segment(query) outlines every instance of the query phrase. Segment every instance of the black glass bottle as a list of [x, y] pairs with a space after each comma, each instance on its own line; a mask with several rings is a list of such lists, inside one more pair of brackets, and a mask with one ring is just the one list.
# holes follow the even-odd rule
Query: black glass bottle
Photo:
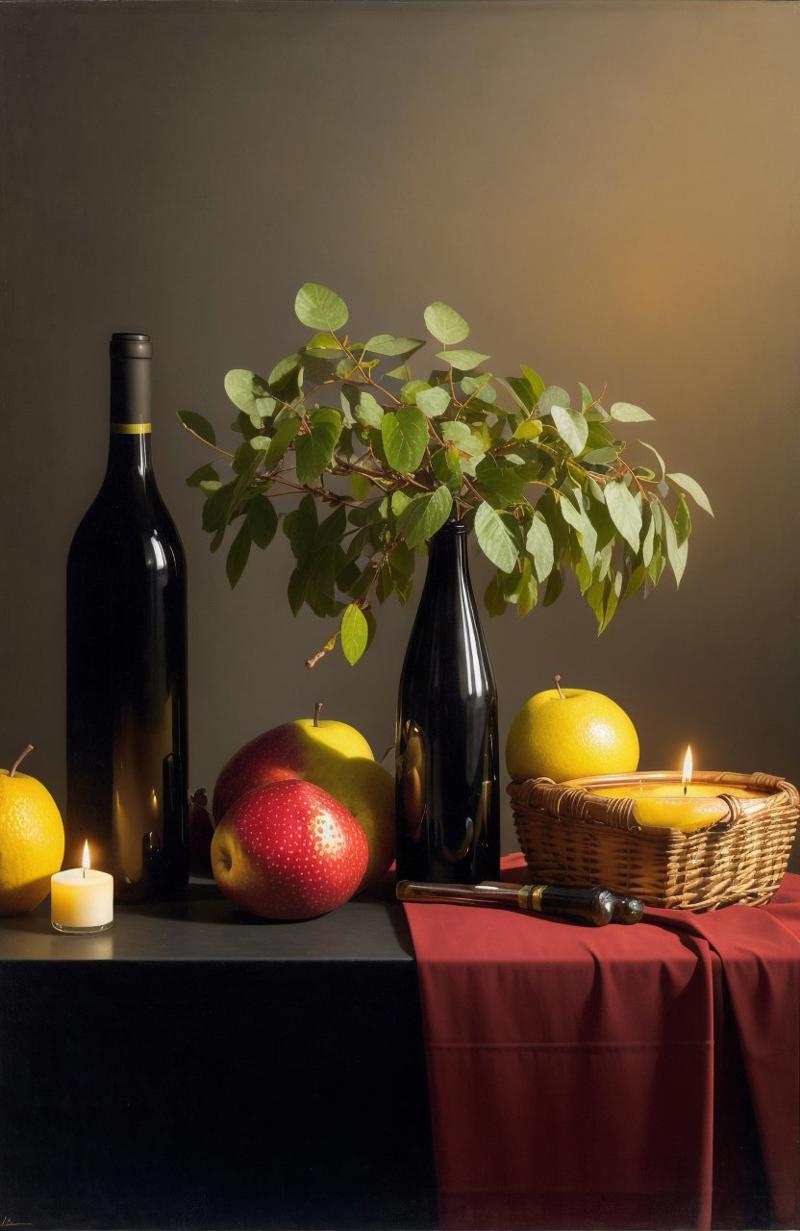
[[181, 895], [188, 880], [187, 815], [186, 581], [184, 555], [178, 533], [158, 491], [152, 469], [150, 395], [151, 345], [144, 334], [114, 334], [111, 340], [111, 421], [107, 469], [100, 491], [76, 531], [69, 551], [67, 585], [67, 866], [79, 866], [84, 840], [88, 839], [93, 866], [114, 874], [116, 899], [124, 901], [155, 900]]
[[430, 541], [427, 574], [405, 659], [400, 684], [396, 740], [397, 879], [472, 883], [499, 876], [500, 819], [497, 698], [493, 675], [469, 577], [466, 528], [453, 517]]

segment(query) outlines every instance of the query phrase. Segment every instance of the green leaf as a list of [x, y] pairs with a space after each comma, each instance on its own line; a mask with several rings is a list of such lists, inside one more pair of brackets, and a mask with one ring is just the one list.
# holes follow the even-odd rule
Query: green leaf
[[509, 377], [504, 379], [500, 377], [500, 382], [508, 389], [518, 407], [528, 416], [533, 411], [536, 401], [531, 388], [526, 380], [516, 377]]
[[538, 584], [532, 568], [530, 559], [524, 558], [522, 580], [519, 586], [517, 596], [517, 617], [524, 617], [536, 606], [538, 598]]
[[231, 588], [235, 587], [243, 571], [248, 559], [251, 545], [251, 534], [249, 522], [244, 520], [229, 549], [226, 561], [226, 572]]
[[309, 493], [303, 497], [298, 506], [284, 517], [283, 524], [283, 530], [289, 540], [293, 555], [299, 563], [303, 563], [313, 551], [318, 525], [316, 504], [313, 496]]
[[581, 460], [591, 465], [611, 465], [616, 459], [618, 454], [616, 449], [610, 446], [607, 446], [587, 451]]
[[489, 454], [477, 466], [475, 476], [482, 495], [495, 505], [504, 506], [517, 504], [521, 500], [525, 485], [525, 477], [514, 464], [502, 458], [497, 458]]
[[713, 517], [713, 511], [709, 500], [705, 492], [699, 483], [688, 475], [680, 473], [670, 473], [665, 477], [691, 496], [701, 509]]
[[453, 492], [459, 491], [463, 483], [462, 460], [470, 460], [460, 458], [455, 446], [449, 446], [443, 449], [436, 450], [431, 456], [431, 463], [434, 474], [439, 481], [446, 484]]
[[514, 536], [501, 515], [489, 504], [484, 501], [479, 505], [475, 516], [474, 527], [479, 546], [490, 561], [503, 572], [510, 573], [517, 563], [518, 551]]
[[580, 454], [586, 442], [589, 430], [589, 424], [582, 414], [569, 408], [554, 404], [550, 411], [556, 430], [575, 456]]
[[647, 530], [643, 538], [641, 552], [643, 565], [648, 568], [653, 558], [655, 539], [655, 520], [651, 511], [649, 516]]
[[272, 540], [277, 529], [278, 518], [272, 502], [266, 497], [262, 495], [256, 495], [247, 505], [247, 519], [252, 539], [256, 546], [262, 549], [266, 548]]
[[381, 424], [381, 433], [384, 449], [388, 463], [397, 473], [406, 474], [413, 473], [419, 466], [425, 454], [428, 442], [428, 423], [424, 414], [417, 407], [402, 407], [397, 411], [384, 414]]
[[448, 363], [454, 368], [460, 371], [469, 371], [490, 358], [490, 356], [476, 351], [463, 349], [457, 349], [437, 353], [437, 357]]
[[523, 419], [517, 426], [513, 434], [513, 438], [525, 440], [530, 439], [535, 439], [540, 436], [543, 430], [543, 425], [541, 419]]
[[608, 511], [615, 526], [624, 539], [629, 543], [635, 553], [639, 550], [642, 527], [642, 517], [640, 509], [629, 489], [623, 481], [615, 481], [605, 485], [605, 498]]
[[323, 471], [330, 463], [342, 426], [342, 418], [338, 412], [330, 408], [321, 408], [311, 412], [308, 418], [309, 432], [298, 438], [295, 446], [296, 456], [296, 472], [298, 480], [301, 484], [315, 484]]
[[346, 324], [349, 316], [348, 309], [343, 300], [332, 290], [315, 283], [305, 283], [298, 292], [295, 301], [295, 312], [300, 322], [312, 329], [330, 331], [338, 330]]
[[502, 616], [506, 610], [508, 604], [503, 592], [501, 574], [495, 573], [488, 584], [484, 594], [484, 602], [488, 612], [491, 617]]
[[622, 587], [622, 575], [618, 570], [613, 578], [609, 578], [605, 585], [604, 607], [602, 620], [598, 628], [598, 636], [604, 631], [610, 622], [618, 606]]
[[571, 399], [568, 392], [560, 386], [548, 386], [542, 393], [538, 400], [538, 413], [543, 416], [552, 414], [552, 409], [556, 406], [564, 408], [569, 408]]
[[195, 412], [186, 411], [188, 412], [178, 412], [178, 417], [185, 428], [208, 444], [212, 445], [216, 445], [216, 438], [213, 426], [201, 415]]
[[492, 378], [491, 373], [481, 373], [476, 376], [465, 375], [461, 378], [460, 383], [463, 394], [469, 399], [479, 396], [482, 401], [492, 404], [496, 401], [496, 390], [489, 385]]
[[666, 560], [663, 555], [661, 548], [660, 540], [657, 540], [655, 545], [652, 559], [650, 563], [647, 567], [648, 576], [654, 586], [657, 585], [666, 565]]
[[300, 418], [296, 415], [289, 415], [279, 421], [274, 435], [271, 439], [267, 448], [265, 462], [267, 469], [271, 469], [281, 460], [289, 446], [297, 435], [300, 425]]
[[597, 538], [596, 531], [583, 507], [580, 490], [576, 490], [576, 498], [580, 507], [576, 507], [566, 495], [562, 495], [558, 505], [563, 519], [580, 535], [581, 548], [591, 569], [594, 565], [596, 552]]
[[213, 465], [207, 463], [193, 472], [186, 480], [187, 486], [198, 488], [205, 482], [218, 482], [218, 475]]
[[350, 603], [344, 610], [341, 623], [341, 644], [344, 655], [351, 666], [357, 662], [364, 652], [367, 646], [369, 632], [366, 617], [357, 603]]
[[547, 582], [543, 603], [543, 607], [549, 607], [557, 600], [563, 590], [564, 580], [561, 570], [555, 569], [550, 575]]
[[[246, 415], [263, 417], [267, 408], [259, 410], [258, 402], [264, 400], [268, 395], [268, 390], [266, 382], [250, 370], [234, 369], [228, 372], [224, 379], [224, 386], [226, 394], [232, 403]], [[272, 400], [272, 409], [274, 409], [274, 400]]]
[[443, 526], [449, 517], [452, 506], [452, 494], [446, 485], [440, 485], [434, 492], [421, 494], [412, 498], [397, 516], [397, 524], [409, 547], [414, 547], [431, 538], [433, 534]]
[[278, 389], [284, 385], [290, 376], [297, 372], [300, 367], [300, 353], [296, 352], [283, 358], [277, 362], [271, 371], [267, 379], [268, 385], [274, 389]]
[[417, 405], [427, 417], [438, 417], [446, 411], [450, 404], [450, 394], [443, 386], [423, 389], [416, 393], [416, 401]]
[[355, 409], [355, 416], [363, 425], [380, 429], [384, 413], [383, 408], [374, 396], [369, 391], [361, 391]]
[[541, 376], [534, 370], [526, 365], [521, 365], [521, 370], [525, 379], [533, 392], [534, 399], [538, 400], [544, 391], [546, 386]]
[[481, 441], [466, 423], [454, 421], [446, 421], [441, 424], [440, 434], [445, 441], [471, 456], [476, 456], [485, 452], [485, 442]]
[[314, 551], [318, 552], [332, 545], [338, 545], [346, 529], [347, 521], [347, 514], [344, 506], [340, 505], [320, 524], [314, 540]]
[[594, 400], [591, 392], [587, 385], [582, 382], [578, 382], [581, 394], [581, 406], [584, 413], [590, 408]]
[[426, 327], [433, 337], [446, 346], [452, 345], [464, 340], [469, 335], [469, 327], [466, 321], [452, 307], [438, 300], [425, 308], [424, 317]]
[[205, 531], [211, 533], [224, 529], [227, 524], [231, 499], [235, 486], [235, 482], [229, 482], [216, 490], [208, 496], [204, 503], [202, 514], [202, 526]]
[[627, 402], [616, 402], [611, 405], [609, 413], [613, 419], [620, 422], [639, 422], [653, 420], [653, 416], [638, 406]]
[[334, 335], [329, 332], [322, 332], [314, 335], [309, 341], [305, 349], [306, 352], [321, 351], [341, 351], [342, 347], [341, 343]]
[[585, 597], [588, 604], [594, 613], [598, 624], [598, 633], [604, 617], [604, 609], [605, 605], [604, 600], [606, 587], [604, 581], [597, 581], [585, 591]]
[[690, 536], [692, 524], [690, 511], [685, 496], [681, 494], [676, 511], [674, 522], [677, 540], [679, 546], [683, 545]]
[[665, 477], [665, 463], [663, 458], [659, 452], [651, 445], [643, 441], [638, 442], [652, 453], [653, 453], [659, 464], [661, 473], [659, 478], [663, 481]]
[[539, 582], [544, 582], [551, 572], [554, 562], [554, 547], [552, 535], [545, 519], [540, 512], [535, 510], [532, 523], [526, 538], [526, 548], [532, 557], [536, 576]]
[[679, 586], [686, 567], [688, 555], [688, 543], [678, 544], [675, 527], [671, 518], [665, 510], [663, 519], [664, 527], [664, 538], [668, 560], [674, 574], [677, 586]]
[[352, 473], [349, 477], [349, 483], [350, 493], [353, 498], [359, 500], [364, 500], [369, 496], [372, 490], [372, 484], [368, 477], [362, 474], [356, 473]]
[[386, 334], [372, 336], [365, 345], [363, 350], [384, 356], [410, 355], [425, 345], [425, 341]]

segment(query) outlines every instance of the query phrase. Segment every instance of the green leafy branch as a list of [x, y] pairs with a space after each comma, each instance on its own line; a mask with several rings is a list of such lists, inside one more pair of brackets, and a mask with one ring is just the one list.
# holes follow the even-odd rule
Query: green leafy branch
[[277, 362], [265, 377], [237, 368], [225, 376], [225, 392], [238, 411], [231, 427], [243, 440], [233, 451], [221, 447], [208, 420], [193, 411], [178, 415], [186, 429], [217, 455], [187, 478], [204, 496], [202, 520], [215, 552], [231, 530], [225, 568], [232, 587], [239, 581], [253, 548], [267, 549], [281, 523], [296, 562], [287, 589], [293, 613], [306, 605], [318, 616], [339, 619], [338, 629], [306, 663], [312, 667], [339, 642], [348, 661], [355, 664], [375, 635], [374, 609], [395, 594], [402, 604], [410, 597], [417, 557], [426, 555], [428, 541], [452, 515], [466, 521], [495, 570], [483, 597], [491, 615], [500, 615], [512, 604], [520, 617], [557, 600], [571, 571], [603, 632], [624, 599], [655, 586], [669, 567], [678, 585], [686, 568], [691, 522], [688, 498], [713, 516], [705, 491], [689, 474], [668, 471], [659, 451], [641, 440], [649, 465], [628, 460], [626, 443], [615, 435], [617, 424], [639, 424], [653, 417], [634, 403], [615, 401], [608, 407], [581, 382], [577, 399], [524, 364], [519, 375], [499, 379], [482, 368], [491, 356], [465, 347], [470, 326], [454, 309], [439, 301], [424, 309], [425, 329], [439, 345], [437, 366], [424, 379], [413, 375], [410, 364], [425, 340], [382, 333], [357, 343], [347, 334], [348, 307], [334, 291], [309, 282], [296, 293], [295, 315], [313, 334], [303, 346]]

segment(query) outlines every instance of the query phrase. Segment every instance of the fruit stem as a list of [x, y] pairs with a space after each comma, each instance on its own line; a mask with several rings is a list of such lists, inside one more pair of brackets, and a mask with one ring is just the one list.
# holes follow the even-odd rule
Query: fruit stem
[[317, 701], [315, 705], [313, 721], [313, 725], [316, 727], [320, 727], [320, 716], [323, 706], [323, 702]]
[[566, 700], [566, 696], [561, 687], [561, 675], [557, 673], [554, 677], [554, 680], [560, 699]]
[[22, 761], [34, 748], [33, 744], [28, 743], [21, 752], [13, 763], [9, 771], [9, 777], [13, 778], [18, 767]]

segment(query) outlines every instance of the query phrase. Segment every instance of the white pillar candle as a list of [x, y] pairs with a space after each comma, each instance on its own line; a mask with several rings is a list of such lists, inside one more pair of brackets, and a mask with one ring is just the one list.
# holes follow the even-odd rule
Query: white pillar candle
[[51, 921], [53, 928], [59, 931], [99, 931], [110, 927], [113, 922], [113, 877], [109, 874], [89, 868], [88, 842], [84, 848], [84, 866], [57, 872], [51, 876]]

